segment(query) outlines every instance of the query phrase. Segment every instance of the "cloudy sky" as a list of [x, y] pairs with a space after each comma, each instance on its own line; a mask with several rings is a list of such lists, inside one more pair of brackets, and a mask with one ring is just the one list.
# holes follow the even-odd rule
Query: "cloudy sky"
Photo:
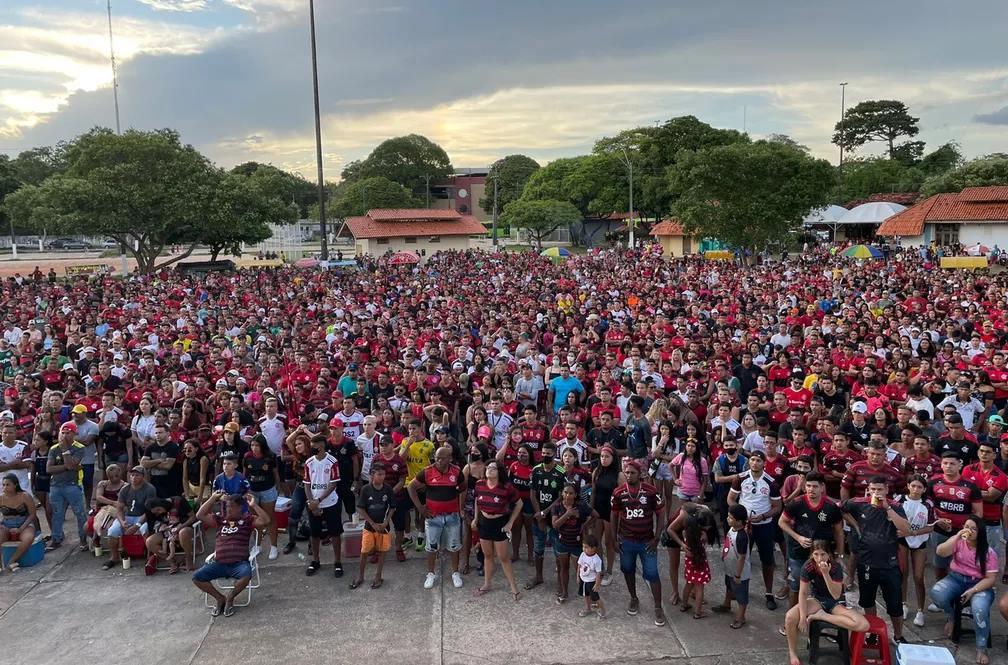
[[[932, 147], [956, 139], [968, 157], [1008, 149], [1008, 52], [1004, 38], [1008, 9], [1005, 0], [847, 0], [843, 2], [720, 0], [507, 0], [316, 0], [326, 178], [336, 178], [343, 163], [364, 156], [384, 137], [419, 132], [442, 144], [457, 167], [480, 166], [517, 151], [544, 161], [585, 152], [601, 135], [690, 113], [715, 126], [745, 129], [755, 136], [786, 132], [833, 162], [838, 157], [828, 138], [840, 112], [840, 81], [848, 81], [847, 105], [866, 99], [898, 98], [921, 118], [921, 138]], [[307, 0], [112, 0], [123, 127], [172, 127], [223, 167], [254, 159], [311, 175], [315, 166]], [[0, 3], [0, 152], [13, 153], [73, 136], [95, 125], [114, 126], [105, 0], [26, 0]]]

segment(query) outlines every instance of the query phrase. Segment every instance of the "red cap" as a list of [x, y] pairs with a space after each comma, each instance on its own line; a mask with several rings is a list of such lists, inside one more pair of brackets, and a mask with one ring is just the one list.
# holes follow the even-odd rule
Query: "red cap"
[[71, 431], [75, 433], [77, 432], [77, 427], [75, 423], [69, 421], [61, 425], [61, 431]]

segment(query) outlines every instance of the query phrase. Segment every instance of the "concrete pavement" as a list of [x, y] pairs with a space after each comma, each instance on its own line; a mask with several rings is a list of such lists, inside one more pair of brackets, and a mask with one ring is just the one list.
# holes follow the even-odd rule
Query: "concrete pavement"
[[[211, 618], [185, 572], [170, 577], [165, 570], [146, 578], [140, 560], [129, 570], [101, 571], [99, 559], [71, 548], [68, 544], [35, 567], [0, 576], [0, 629], [6, 654], [17, 654], [17, 662], [41, 662], [49, 665], [134, 662], [177, 664], [236, 662], [356, 663], [367, 662], [465, 665], [474, 664], [618, 663], [625, 665], [663, 661], [704, 665], [768, 665], [786, 662], [786, 646], [776, 630], [783, 618], [783, 608], [771, 613], [763, 607], [760, 582], [755, 580], [748, 624], [741, 631], [727, 628], [731, 618], [713, 615], [700, 621], [666, 604], [669, 625], [655, 628], [647, 586], [638, 581], [642, 612], [634, 617], [626, 615], [627, 592], [621, 575], [602, 591], [610, 617], [577, 617], [582, 600], [574, 596], [561, 606], [556, 603], [551, 582], [523, 594], [519, 602], [513, 602], [499, 569], [494, 579], [495, 591], [476, 599], [473, 592], [482, 579], [469, 574], [462, 589], [455, 589], [445, 568], [434, 590], [423, 590], [424, 555], [410, 552], [406, 564], [390, 558], [381, 590], [347, 588], [356, 573], [357, 560], [345, 560], [346, 575], [334, 580], [329, 559], [323, 556], [323, 569], [311, 579], [304, 575], [304, 563], [295, 553], [271, 562], [261, 555], [262, 587], [255, 591], [250, 608], [239, 608], [232, 618]], [[925, 643], [941, 636], [941, 616], [929, 613], [927, 627], [905, 631], [912, 641]], [[1005, 657], [1006, 623], [997, 617], [992, 662]], [[704, 595], [708, 603], [720, 601], [723, 591], [716, 576]], [[960, 662], [973, 662], [972, 637], [967, 637], [958, 655]], [[520, 561], [515, 566], [521, 582], [528, 578], [532, 567]], [[298, 552], [306, 553], [306, 545], [299, 542]]]

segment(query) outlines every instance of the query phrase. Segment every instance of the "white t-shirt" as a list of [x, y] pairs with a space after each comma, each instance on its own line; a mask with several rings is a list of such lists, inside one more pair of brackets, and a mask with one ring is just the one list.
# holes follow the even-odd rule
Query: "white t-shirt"
[[271, 419], [265, 416], [259, 419], [258, 425], [260, 433], [264, 436], [270, 449], [274, 455], [280, 455], [286, 436], [285, 417], [278, 413], [276, 417]]
[[594, 582], [603, 569], [603, 563], [597, 552], [593, 555], [589, 556], [582, 551], [577, 562], [578, 568], [579, 579], [585, 582]]
[[[930, 512], [928, 506], [919, 500], [907, 499], [902, 504], [907, 520], [910, 524], [911, 530], [917, 530], [923, 528], [928, 524]], [[930, 534], [922, 534], [924, 535], [906, 536], [905, 540], [910, 547], [916, 549], [929, 540]]]
[[[0, 463], [9, 464], [30, 459], [28, 443], [18, 440], [10, 448], [0, 442]], [[11, 473], [17, 476], [21, 489], [31, 495], [30, 470], [25, 468], [19, 468], [3, 472], [1, 475], [5, 475]]]
[[[340, 479], [338, 463], [334, 457], [328, 453], [320, 461], [314, 454], [304, 463], [304, 482], [308, 483], [312, 498], [317, 499], [323, 495], [330, 485], [335, 485]], [[334, 489], [319, 505], [322, 509], [337, 505], [339, 501], [339, 494]]]
[[369, 477], [372, 460], [379, 454], [381, 435], [377, 433], [369, 437], [366, 433], [356, 437], [355, 442], [356, 447], [361, 453], [362, 458], [361, 473], [362, 480], [366, 481]]
[[587, 444], [579, 439], [575, 439], [573, 443], [570, 442], [565, 438], [558, 440], [558, 459], [562, 461], [563, 453], [569, 448], [575, 455], [579, 465], [584, 465], [588, 463]]
[[364, 415], [359, 411], [355, 410], [352, 414], [347, 415], [342, 411], [338, 412], [333, 418], [330, 423], [330, 427], [342, 430], [343, 438], [353, 442], [363, 431], [363, 423]]

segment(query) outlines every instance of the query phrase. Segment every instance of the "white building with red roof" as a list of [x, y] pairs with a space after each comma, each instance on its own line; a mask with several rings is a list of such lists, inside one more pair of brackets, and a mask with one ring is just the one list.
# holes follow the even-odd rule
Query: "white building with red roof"
[[917, 246], [930, 244], [933, 240], [937, 245], [951, 245], [957, 243], [969, 246], [978, 244], [993, 248], [996, 244], [1003, 250], [1008, 248], [1008, 186], [965, 187], [961, 192], [936, 194], [885, 220], [878, 229], [878, 235], [885, 237], [899, 237], [904, 246]]
[[336, 236], [353, 240], [355, 253], [379, 256], [389, 252], [409, 251], [422, 256], [445, 250], [464, 250], [471, 246], [470, 240], [484, 235], [487, 231], [485, 226], [473, 216], [453, 210], [437, 209], [370, 209], [365, 215], [346, 218]]

